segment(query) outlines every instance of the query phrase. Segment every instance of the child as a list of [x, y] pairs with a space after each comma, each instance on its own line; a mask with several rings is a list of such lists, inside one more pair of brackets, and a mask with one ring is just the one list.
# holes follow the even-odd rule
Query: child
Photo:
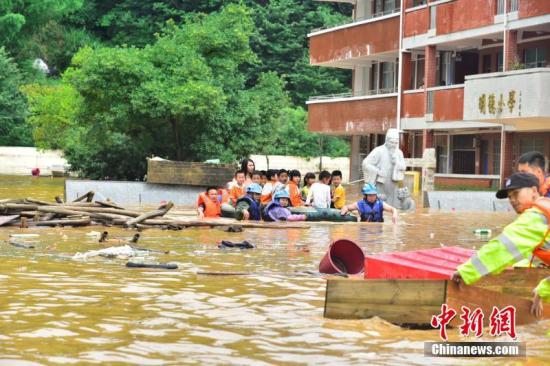
[[229, 193], [230, 203], [234, 206], [236, 206], [236, 203], [239, 198], [245, 194], [245, 188], [244, 184], [246, 179], [245, 172], [241, 170], [236, 171], [236, 172], [234, 176], [235, 180], [235, 184], [233, 184], [229, 191]]
[[267, 182], [268, 181], [267, 177], [266, 173], [267, 174], [265, 170], [261, 170], [260, 172], [261, 176], [260, 186], [263, 188]]
[[392, 220], [395, 225], [398, 215], [396, 209], [379, 199], [377, 195], [377, 190], [375, 186], [369, 183], [364, 186], [362, 190], [363, 195], [363, 199], [359, 202], [348, 205], [344, 205], [341, 210], [341, 214], [344, 215], [350, 211], [355, 210], [359, 212], [361, 222], [384, 222], [383, 215], [383, 211], [392, 212]]
[[339, 169], [332, 172], [331, 178], [333, 187], [332, 194], [332, 203], [335, 209], [342, 209], [345, 205], [346, 197], [346, 193], [344, 188], [341, 183], [342, 183], [342, 173]]
[[235, 218], [238, 220], [248, 220], [261, 221], [261, 216], [260, 201], [262, 189], [258, 184], [252, 183], [247, 187], [246, 191], [246, 195], [242, 196], [237, 200], [237, 204], [235, 212]]
[[301, 173], [297, 170], [291, 170], [289, 174], [290, 179], [288, 183], [288, 191], [290, 198], [291, 203], [293, 207], [298, 207], [303, 206], [302, 196], [299, 188], [299, 184], [301, 180]]
[[330, 182], [331, 176], [330, 172], [326, 171], [322, 171], [319, 176], [319, 182], [313, 183], [309, 191], [306, 201], [306, 205], [312, 204], [311, 205], [316, 208], [330, 208], [331, 201]]
[[285, 169], [280, 169], [277, 174], [278, 180], [278, 182], [274, 184], [273, 193], [274, 193], [281, 190], [285, 190], [287, 186], [288, 182], [288, 179], [289, 175], [287, 170]]
[[266, 205], [272, 201], [272, 196], [274, 189], [275, 185], [277, 182], [277, 171], [270, 169], [266, 172], [267, 181], [262, 190], [262, 194], [261, 201], [262, 205]]
[[254, 171], [252, 174], [252, 183], [255, 183], [261, 186], [261, 173], [258, 171]]
[[304, 185], [302, 189], [302, 199], [305, 201], [307, 198], [310, 189], [316, 178], [315, 174], [311, 172], [307, 172], [304, 178]]
[[265, 207], [263, 218], [267, 221], [306, 221], [306, 215], [302, 214], [292, 214], [288, 208], [290, 205], [290, 196], [286, 190], [280, 190], [274, 194], [274, 198], [272, 202]]
[[226, 197], [222, 194], [220, 196], [217, 187], [208, 187], [205, 192], [201, 193], [198, 198], [197, 203], [197, 211], [199, 219], [210, 218], [219, 218], [221, 214], [221, 206], [223, 201]]

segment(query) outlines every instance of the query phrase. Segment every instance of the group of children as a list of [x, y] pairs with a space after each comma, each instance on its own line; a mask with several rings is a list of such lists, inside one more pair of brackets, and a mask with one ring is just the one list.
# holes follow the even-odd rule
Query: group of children
[[306, 220], [306, 216], [302, 214], [291, 214], [289, 207], [309, 206], [318, 209], [324, 209], [333, 208], [341, 211], [342, 216], [351, 211], [358, 211], [361, 221], [383, 222], [383, 211], [392, 211], [394, 221], [398, 211], [378, 199], [375, 186], [369, 185], [368, 189], [363, 188], [364, 200], [346, 206], [346, 192], [342, 184], [342, 173], [338, 170], [331, 172], [321, 171], [317, 182], [315, 174], [310, 172], [305, 175], [302, 187], [299, 186], [302, 180], [300, 171], [282, 169], [278, 170], [256, 171], [254, 163], [251, 159], [245, 159], [242, 163], [241, 169], [237, 170], [232, 181], [228, 183], [227, 188], [208, 187], [205, 193], [200, 193], [197, 204], [198, 217], [203, 218], [214, 218], [222, 216], [222, 212], [231, 212], [237, 220], [296, 221]]

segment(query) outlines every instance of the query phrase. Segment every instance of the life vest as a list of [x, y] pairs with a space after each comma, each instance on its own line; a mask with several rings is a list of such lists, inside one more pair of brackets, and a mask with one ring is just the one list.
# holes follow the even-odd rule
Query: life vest
[[282, 207], [281, 206], [278, 202], [272, 201], [266, 206], [265, 207], [263, 211], [263, 217], [265, 221], [274, 221], [269, 214], [269, 211], [274, 208], [278, 207]]
[[202, 192], [199, 196], [199, 198], [197, 204], [199, 206], [204, 205], [204, 216], [213, 218], [214, 217], [220, 217], [221, 213], [221, 201], [219, 200], [213, 201], [208, 197], [206, 193]]
[[383, 215], [383, 202], [378, 199], [376, 201], [372, 207], [364, 200], [359, 201], [357, 205], [361, 218], [361, 222], [384, 222]]
[[239, 186], [235, 184], [236, 185], [233, 185], [229, 192], [229, 198], [231, 199], [233, 206], [236, 206], [236, 203], [241, 196], [245, 195], [245, 190], [244, 186], [240, 187]]
[[293, 207], [298, 207], [303, 206], [303, 203], [301, 195], [299, 188], [296, 183], [292, 182], [289, 182], [288, 187], [290, 198], [290, 202]]
[[248, 210], [250, 214], [250, 220], [259, 221], [261, 220], [261, 211], [260, 204], [247, 195], [241, 197], [237, 200], [237, 204], [242, 201], [246, 201], [249, 205], [249, 209]]
[[547, 230], [542, 239], [533, 252], [533, 255], [531, 259], [531, 264], [535, 256], [542, 260], [546, 265], [550, 266], [550, 198], [540, 198], [531, 204], [529, 208], [533, 207], [536, 208], [542, 212], [546, 218], [546, 221], [548, 226]]

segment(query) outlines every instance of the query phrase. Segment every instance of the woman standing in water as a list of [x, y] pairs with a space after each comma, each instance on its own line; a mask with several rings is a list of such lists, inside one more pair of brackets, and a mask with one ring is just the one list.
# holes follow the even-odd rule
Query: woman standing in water
[[255, 165], [254, 161], [248, 158], [246, 158], [241, 161], [241, 170], [245, 172], [245, 181], [244, 185], [245, 187], [251, 184], [252, 182], [252, 175], [255, 170]]

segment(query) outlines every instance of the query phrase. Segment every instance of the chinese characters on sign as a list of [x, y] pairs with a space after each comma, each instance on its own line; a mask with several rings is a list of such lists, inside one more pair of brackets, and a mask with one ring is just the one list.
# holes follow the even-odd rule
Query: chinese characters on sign
[[[489, 320], [490, 335], [496, 337], [507, 333], [512, 339], [516, 338], [515, 326], [516, 318], [516, 309], [512, 306], [508, 306], [501, 309], [493, 307]], [[466, 306], [462, 306], [460, 316], [461, 322], [459, 329], [461, 335], [467, 336], [471, 333], [478, 337], [483, 336], [483, 321], [485, 316], [482, 310], [479, 308], [472, 310]], [[446, 304], [441, 305], [441, 313], [432, 317], [431, 322], [431, 326], [440, 330], [440, 336], [442, 340], [447, 341], [447, 325], [457, 316], [457, 311]]]
[[478, 109], [481, 114], [501, 114], [507, 106], [510, 113], [513, 112], [516, 105], [516, 90], [512, 90], [508, 92], [508, 97], [505, 103], [505, 98], [503, 93], [500, 93], [498, 97], [498, 103], [497, 101], [497, 97], [495, 93], [491, 93], [487, 95], [483, 93], [478, 99]]

